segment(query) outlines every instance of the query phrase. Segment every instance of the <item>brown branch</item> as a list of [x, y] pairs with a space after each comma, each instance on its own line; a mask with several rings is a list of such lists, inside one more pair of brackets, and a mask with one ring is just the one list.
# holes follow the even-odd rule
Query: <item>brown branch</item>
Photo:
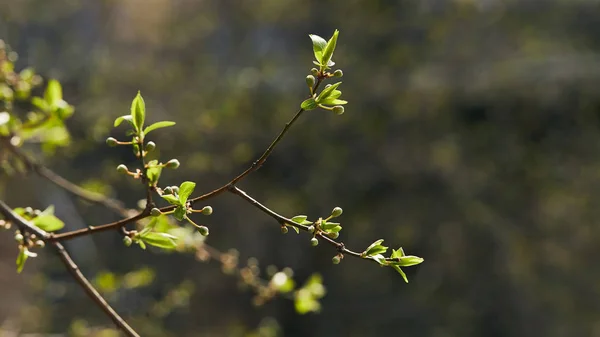
[[57, 242], [51, 243], [56, 249], [62, 261], [71, 275], [84, 290], [88, 295], [106, 314], [127, 336], [134, 337], [139, 337], [139, 334], [128, 325], [126, 321], [121, 318], [117, 312], [111, 307], [101, 295], [87, 279], [79, 269], [68, 253], [64, 248], [61, 243]]
[[[276, 220], [281, 225], [288, 225], [304, 231], [312, 233], [312, 228], [309, 226], [299, 224], [273, 211], [248, 195], [246, 192], [235, 186], [231, 186], [228, 190], [232, 193], [239, 196], [251, 204]], [[319, 231], [315, 236], [323, 240], [329, 244], [335, 247], [338, 252], [359, 258], [371, 260], [378, 263], [375, 259], [362, 257], [360, 253], [347, 249], [343, 242], [338, 242]]]
[[[104, 299], [87, 279], [86, 279], [68, 253], [59, 242], [53, 242], [52, 244], [58, 253], [61, 260], [71, 275], [84, 290], [88, 295], [110, 318], [127, 336], [134, 337], [140, 337], [118, 314]], [[47, 241], [52, 238], [52, 234], [45, 232], [20, 216], [11, 209], [0, 199], [0, 212], [5, 218], [9, 220], [22, 230], [34, 234]]]

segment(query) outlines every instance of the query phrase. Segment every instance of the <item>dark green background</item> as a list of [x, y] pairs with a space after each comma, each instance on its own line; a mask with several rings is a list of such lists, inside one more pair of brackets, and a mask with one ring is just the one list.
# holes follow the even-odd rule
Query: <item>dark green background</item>
[[[123, 293], [111, 302], [145, 336], [237, 336], [256, 328], [265, 316], [277, 319], [281, 336], [600, 336], [599, 230], [600, 208], [600, 8], [596, 1], [461, 1], [405, 0], [285, 1], [279, 0], [213, 1], [125, 0], [118, 1], [0, 0], [0, 34], [21, 56], [19, 66], [33, 65], [44, 77], [55, 77], [63, 83], [66, 100], [77, 108], [68, 125], [73, 137], [72, 145], [45, 159], [49, 167], [81, 184], [92, 178], [110, 184], [110, 194], [133, 207], [144, 195], [137, 184], [114, 172], [117, 164], [135, 165], [130, 150], [104, 146], [106, 136], [122, 137], [123, 129], [111, 129], [113, 118], [126, 113], [137, 90], [143, 91], [150, 120], [170, 119], [178, 125], [152, 134], [164, 159], [179, 158], [182, 168], [164, 174], [164, 184], [196, 180], [198, 192], [210, 191], [246, 168], [291, 117], [306, 94], [304, 78], [312, 66], [311, 32], [328, 38], [335, 28], [341, 29], [334, 61], [344, 71], [343, 96], [350, 101], [341, 117], [320, 109], [305, 114], [262, 169], [243, 182], [240, 186], [281, 214], [327, 215], [335, 205], [344, 208], [342, 240], [358, 251], [379, 237], [425, 259], [425, 264], [406, 270], [411, 283], [405, 284], [393, 270], [350, 258], [335, 267], [330, 263], [334, 252], [329, 246], [310, 247], [308, 236], [281, 235], [275, 222], [230, 194], [210, 202], [215, 211], [208, 221], [212, 232], [207, 242], [223, 250], [236, 246], [242, 258], [257, 257], [263, 265], [291, 266], [300, 284], [314, 271], [322, 273], [327, 290], [321, 314], [298, 316], [291, 301], [282, 298], [258, 308], [252, 306], [251, 293], [237, 290], [235, 279], [222, 274], [217, 264], [201, 264], [191, 256], [158, 254], [124, 247], [118, 235], [110, 232], [66, 244], [90, 278], [103, 269], [122, 274], [145, 265], [155, 268], [158, 277], [151, 287]], [[108, 325], [108, 321], [71, 280], [51, 253], [29, 263], [23, 276], [14, 274], [15, 250], [8, 232], [0, 238], [0, 309], [0, 326], [16, 326], [30, 332], [66, 332], [73, 319], [85, 319], [92, 325]], [[115, 220], [106, 211], [84, 205], [40, 179], [1, 176], [1, 193], [11, 205], [55, 206], [70, 228]], [[177, 309], [161, 320], [145, 320], [146, 303], [187, 278], [196, 286], [188, 308]]]

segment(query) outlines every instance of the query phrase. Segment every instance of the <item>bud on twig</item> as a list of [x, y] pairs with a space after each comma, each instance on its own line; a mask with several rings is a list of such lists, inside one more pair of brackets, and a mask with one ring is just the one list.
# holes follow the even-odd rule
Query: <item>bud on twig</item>
[[117, 172], [120, 173], [127, 173], [128, 171], [128, 169], [126, 165], [122, 164], [121, 164], [117, 166]]
[[166, 168], [175, 169], [177, 169], [180, 165], [179, 161], [176, 159], [170, 159], [165, 165]]
[[112, 137], [108, 137], [106, 140], [106, 144], [110, 147], [114, 147], [118, 145], [118, 141], [114, 138]]

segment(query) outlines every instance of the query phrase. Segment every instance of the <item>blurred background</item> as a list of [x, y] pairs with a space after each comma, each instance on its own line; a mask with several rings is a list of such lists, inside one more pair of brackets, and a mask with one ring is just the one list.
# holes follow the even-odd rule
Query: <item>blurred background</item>
[[[342, 90], [349, 103], [342, 117], [321, 109], [305, 113], [266, 163], [239, 186], [286, 217], [304, 213], [313, 218], [329, 214], [334, 206], [343, 207], [341, 240], [357, 251], [383, 237], [388, 245], [425, 258], [424, 264], [406, 270], [410, 283], [406, 285], [395, 271], [349, 257], [335, 267], [330, 261], [335, 252], [330, 246], [311, 247], [308, 235], [282, 234], [274, 221], [231, 194], [209, 201], [215, 212], [203, 220], [212, 228], [206, 243], [221, 250], [238, 249], [240, 262], [254, 257], [266, 278], [269, 265], [292, 268], [298, 286], [318, 272], [326, 289], [319, 313], [297, 314], [293, 302], [281, 295], [258, 307], [252, 291], [238, 288], [239, 279], [223, 273], [220, 263], [202, 263], [192, 254], [169, 254], [124, 247], [120, 236], [111, 231], [65, 243], [86, 275], [96, 283], [111, 303], [144, 336], [600, 336], [600, 266], [594, 257], [600, 252], [600, 6], [597, 1], [436, 0], [252, 1], [206, 0], [0, 0], [0, 35], [20, 56], [16, 68], [32, 66], [45, 78], [57, 78], [63, 84], [64, 98], [77, 109], [67, 124], [72, 137], [70, 145], [45, 156], [34, 145], [24, 148], [57, 172], [82, 185], [119, 199], [133, 209], [144, 195], [138, 183], [115, 172], [117, 164], [136, 165], [129, 148], [108, 148], [104, 141], [109, 135], [123, 140], [124, 129], [112, 129], [114, 118], [129, 112], [129, 104], [139, 89], [145, 97], [149, 121], [174, 120], [177, 126], [152, 133], [162, 159], [178, 158], [183, 166], [177, 171], [164, 171], [163, 184], [197, 181], [197, 195], [219, 186], [246, 168], [265, 148], [295, 112], [306, 93], [305, 77], [313, 66], [310, 33], [328, 38], [336, 27], [341, 31], [334, 59], [344, 73]], [[110, 322], [71, 279], [50, 248], [29, 262], [21, 275], [13, 271], [17, 251], [10, 231], [0, 236], [0, 336], [117, 335]], [[113, 221], [118, 218], [100, 207], [85, 204], [38, 177], [1, 174], [0, 195], [9, 205], [44, 208], [51, 203], [70, 229]]]

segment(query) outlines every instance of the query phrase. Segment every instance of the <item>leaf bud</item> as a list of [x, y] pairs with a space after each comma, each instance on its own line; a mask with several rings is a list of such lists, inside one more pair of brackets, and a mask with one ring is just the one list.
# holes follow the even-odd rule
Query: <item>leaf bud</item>
[[17, 233], [14, 238], [17, 242], [22, 242], [24, 240], [24, 236], [20, 233]]
[[311, 69], [311, 73], [314, 77], [318, 77], [319, 73], [319, 70], [315, 68], [313, 68]]
[[148, 141], [150, 142], [146, 143], [145, 147], [145, 151], [147, 152], [151, 152], [152, 151], [156, 148], [156, 144], [152, 141]]
[[205, 206], [201, 211], [202, 214], [205, 215], [211, 215], [213, 211], [212, 207], [210, 206]]
[[150, 212], [150, 215], [154, 217], [156, 217], [162, 215], [162, 212], [157, 208], [152, 208]]
[[326, 235], [332, 239], [337, 239], [339, 237], [339, 233], [337, 232], [333, 233], [329, 233]]
[[126, 236], [123, 238], [123, 242], [125, 246], [130, 247], [133, 242], [132, 238], [128, 236]]
[[312, 89], [314, 87], [316, 80], [314, 76], [313, 75], [309, 75], [307, 76], [306, 77], [306, 82], [308, 87]]
[[332, 263], [337, 265], [338, 264], [341, 262], [341, 259], [339, 255], [337, 255], [332, 258]]
[[342, 208], [338, 207], [335, 207], [332, 211], [331, 216], [332, 218], [339, 217], [343, 212]]
[[118, 145], [118, 141], [114, 138], [112, 137], [108, 137], [106, 140], [106, 144], [110, 147], [114, 147]]
[[333, 76], [338, 77], [342, 77], [343, 75], [343, 71], [340, 69], [336, 70], [335, 70], [333, 74]]
[[173, 194], [173, 191], [171, 186], [167, 186], [169, 187], [164, 188], [163, 192], [165, 193], [163, 194]]
[[120, 173], [127, 173], [128, 171], [128, 169], [126, 165], [122, 164], [121, 164], [117, 166], [117, 172]]
[[209, 234], [209, 229], [205, 226], [199, 226], [198, 229], [199, 233], [203, 236], [208, 236]]
[[281, 232], [282, 234], [286, 234], [288, 233], [288, 229], [287, 226], [283, 225], [285, 226], [281, 226]]
[[319, 243], [318, 239], [315, 237], [314, 237], [309, 241], [311, 241], [311, 245], [313, 246], [317, 246]]
[[344, 107], [342, 106], [334, 106], [332, 111], [336, 114], [339, 115], [340, 115], [344, 113]]
[[34, 211], [32, 207], [26, 207], [24, 210], [25, 215], [29, 216], [33, 216], [34, 215]]
[[45, 246], [45, 242], [41, 240], [37, 240], [35, 243], [35, 246], [40, 248], [44, 248]]
[[176, 159], [170, 159], [165, 165], [166, 168], [175, 169], [177, 169], [180, 165], [179, 161]]
[[312, 225], [308, 226], [307, 230], [311, 233], [314, 233], [315, 229], [316, 228]]

